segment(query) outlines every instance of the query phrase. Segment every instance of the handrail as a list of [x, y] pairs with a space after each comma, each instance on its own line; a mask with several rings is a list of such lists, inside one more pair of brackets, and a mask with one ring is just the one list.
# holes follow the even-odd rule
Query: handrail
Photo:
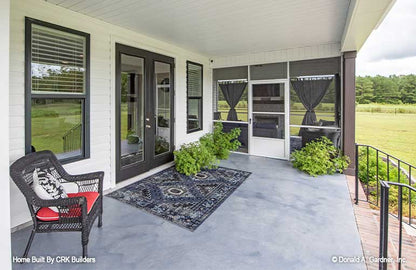
[[83, 123], [79, 123], [77, 124], [67, 131], [63, 136], [63, 138], [64, 138], [70, 135], [75, 129], [79, 128], [82, 124]]
[[[399, 232], [398, 255], [397, 265], [399, 270], [404, 261], [402, 257], [402, 238], [403, 216], [403, 189], [407, 189], [408, 201], [408, 211], [407, 215], [408, 219], [408, 224], [413, 227], [412, 220], [412, 192], [416, 192], [416, 188], [411, 185], [416, 183], [412, 177], [412, 171], [416, 170], [415, 166], [373, 146], [364, 144], [355, 144], [355, 159], [356, 163], [355, 178], [355, 203], [358, 204], [359, 200], [359, 186], [360, 180], [367, 183], [363, 183], [366, 187], [365, 193], [367, 202], [380, 208], [380, 222], [379, 269], [386, 270], [387, 264], [392, 261], [388, 257], [388, 220], [390, 215], [389, 210], [390, 203], [389, 190], [394, 187], [398, 189], [397, 210], [397, 216], [392, 214], [399, 222]], [[370, 191], [370, 172], [374, 173], [371, 180], [376, 181], [376, 187], [372, 186]], [[373, 158], [370, 165], [370, 153], [372, 150], [371, 157], [375, 154], [375, 165]], [[386, 174], [380, 174], [380, 165], [384, 169]], [[375, 201], [368, 198], [375, 192]], [[364, 179], [359, 179], [360, 174], [363, 174]], [[364, 171], [360, 170], [360, 167], [365, 167]], [[395, 172], [391, 170], [397, 170], [397, 176]], [[365, 149], [360, 153], [361, 148]]]
[[406, 184], [394, 182], [380, 180], [381, 192], [380, 219], [380, 230], [379, 261], [379, 269], [383, 270], [387, 270], [387, 264], [389, 260], [388, 255], [388, 238], [389, 202], [389, 190], [391, 186], [398, 186], [398, 208], [399, 230], [398, 259], [397, 257], [398, 270], [400, 270], [401, 266], [404, 261], [402, 257], [402, 235], [403, 223], [403, 188], [409, 188], [409, 195], [411, 190], [416, 191], [414, 187]]
[[[416, 170], [416, 167], [388, 153], [373, 146], [364, 144], [356, 144], [355, 155], [356, 166], [355, 175], [355, 203], [358, 204], [359, 200], [359, 182], [366, 180], [365, 188], [366, 197], [366, 201], [378, 207], [379, 207], [380, 188], [379, 181], [381, 177], [379, 168], [383, 163], [387, 165], [385, 179], [387, 181], [391, 181], [391, 178], [396, 178], [397, 183], [402, 183], [407, 182], [406, 184], [410, 186], [416, 182], [412, 176], [412, 171]], [[369, 186], [370, 178], [370, 149], [375, 152], [376, 163], [375, 166], [375, 179], [373, 178], [376, 182], [375, 201], [370, 200], [370, 184]], [[411, 191], [416, 192], [415, 190], [409, 188], [408, 205], [408, 224], [412, 226], [412, 210]], [[359, 179], [360, 170], [360, 162], [364, 162], [366, 162], [366, 172], [364, 172], [367, 178]], [[397, 174], [391, 174], [391, 170], [397, 169]], [[364, 152], [362, 152], [360, 157], [360, 148], [365, 148]], [[403, 169], [407, 169], [407, 171]]]
[[395, 182], [384, 181], [380, 180], [380, 185], [386, 187], [386, 188], [390, 188], [390, 185], [397, 186], [406, 187], [416, 192], [416, 188], [413, 187], [406, 184]]
[[410, 166], [414, 168], [416, 168], [414, 165], [410, 164], [407, 162], [403, 161], [396, 157], [383, 151], [384, 150], [381, 150], [373, 146], [365, 144], [356, 144], [356, 146], [359, 146], [368, 147], [372, 149], [376, 150], [381, 153], [386, 155], [387, 156], [396, 160], [400, 160], [400, 162], [408, 166]]

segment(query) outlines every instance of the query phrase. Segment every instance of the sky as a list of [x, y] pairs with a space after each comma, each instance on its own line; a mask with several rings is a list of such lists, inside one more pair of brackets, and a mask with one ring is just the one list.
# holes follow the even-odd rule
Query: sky
[[371, 75], [369, 76], [381, 75], [386, 76], [395, 74], [396, 75], [416, 74], [416, 0], [397, 0], [395, 4], [378, 28], [372, 32], [364, 45], [358, 53], [357, 60], [357, 75], [362, 76]]

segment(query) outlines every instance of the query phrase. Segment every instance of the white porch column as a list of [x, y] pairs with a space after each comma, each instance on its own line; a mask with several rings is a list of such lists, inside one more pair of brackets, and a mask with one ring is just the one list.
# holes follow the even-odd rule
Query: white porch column
[[11, 269], [11, 253], [10, 224], [10, 198], [9, 175], [9, 52], [10, 30], [10, 0], [2, 0], [0, 3], [0, 34], [1, 38], [0, 47], [0, 91], [1, 95], [0, 102], [0, 121], [2, 129], [0, 137], [0, 204], [2, 207], [2, 216], [0, 224], [0, 269]]

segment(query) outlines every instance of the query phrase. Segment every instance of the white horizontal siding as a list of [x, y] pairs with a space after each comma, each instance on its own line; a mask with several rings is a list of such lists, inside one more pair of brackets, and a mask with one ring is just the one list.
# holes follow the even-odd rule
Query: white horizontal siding
[[10, 207], [11, 203], [10, 198], [9, 182], [7, 180], [7, 176], [9, 173], [8, 165], [9, 161], [8, 153], [9, 149], [8, 139], [9, 140], [8, 128], [10, 123], [8, 116], [9, 99], [7, 97], [9, 93], [9, 78], [8, 74], [10, 70], [9, 59], [10, 40], [9, 38], [10, 26], [10, 5], [12, 0], [2, 0], [0, 3], [0, 31], [2, 38], [0, 45], [0, 87], [2, 95], [0, 102], [0, 122], [2, 126], [2, 131], [0, 143], [0, 174], [2, 178], [0, 185], [0, 204], [2, 207], [2, 216], [0, 224], [0, 237], [1, 241], [0, 246], [0, 264], [2, 269], [12, 269], [11, 259], [11, 240], [9, 227], [10, 221]]
[[283, 62], [302, 60], [322, 58], [333, 57], [341, 55], [340, 48], [340, 43], [332, 43], [330, 44], [324, 44], [313, 46], [304, 47], [298, 48], [290, 48], [286, 49], [267, 52], [256, 53], [240, 55], [229, 56], [223, 57], [214, 57], [211, 66], [215, 68], [248, 65]]
[[[11, 163], [25, 154], [24, 138], [24, 91], [24, 20], [25, 16], [30, 17], [85, 32], [91, 34], [90, 73], [90, 105], [90, 144], [91, 158], [65, 165], [69, 173], [76, 174], [99, 170], [105, 172], [104, 189], [115, 187], [115, 103], [115, 68], [114, 47], [117, 42], [174, 57], [176, 62], [175, 77], [175, 115], [176, 119], [175, 134], [175, 142], [176, 146], [196, 139], [211, 128], [212, 113], [211, 82], [211, 74], [208, 58], [186, 50], [104, 22], [42, 1], [34, 0], [13, 0], [11, 10], [10, 89], [9, 102], [10, 124], [9, 155]], [[186, 60], [198, 62], [204, 65], [204, 131], [188, 135], [186, 131], [186, 80]], [[11, 184], [11, 203], [12, 209], [11, 226], [14, 227], [30, 220], [29, 214], [25, 200], [16, 186]]]

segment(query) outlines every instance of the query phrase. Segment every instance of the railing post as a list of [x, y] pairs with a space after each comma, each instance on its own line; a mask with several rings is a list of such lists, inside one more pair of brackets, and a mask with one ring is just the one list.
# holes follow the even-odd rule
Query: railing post
[[369, 201], [369, 194], [370, 196], [369, 187], [369, 147], [367, 144], [366, 159], [366, 176], [367, 180], [366, 187], [366, 200]]
[[402, 190], [402, 186], [399, 185], [398, 188], [398, 209], [399, 227], [399, 234], [398, 259], [398, 270], [401, 270], [402, 250], [402, 224], [403, 220], [402, 205], [402, 199], [403, 195]]
[[390, 174], [389, 176], [390, 172], [390, 167], [389, 169], [390, 165], [389, 167], [390, 161], [390, 155], [387, 155], [387, 181], [390, 181]]
[[380, 216], [380, 230], [379, 259], [380, 257], [379, 268], [381, 270], [387, 270], [388, 243], [388, 219], [389, 197], [389, 188], [388, 184], [381, 181], [381, 193]]
[[[412, 205], [411, 194], [412, 190], [410, 189], [409, 188], [409, 193], [408, 197], [409, 201], [409, 217], [408, 222], [409, 220], [409, 225], [413, 224], [412, 223], [412, 216], [411, 211], [412, 213], [411, 209]], [[412, 176], [411, 172], [412, 168], [409, 163], [409, 174], [408, 172], [409, 180], [409, 186], [413, 185], [412, 184]]]
[[358, 204], [358, 193], [359, 175], [359, 161], [358, 155], [359, 157], [359, 151], [358, 153], [359, 148], [358, 144], [355, 144], [355, 178], [355, 204], [359, 205]]
[[377, 201], [376, 205], [379, 206], [379, 196], [380, 198], [379, 189], [380, 189], [379, 186], [380, 185], [379, 178], [379, 151], [380, 150], [376, 149], [376, 175], [377, 191]]

